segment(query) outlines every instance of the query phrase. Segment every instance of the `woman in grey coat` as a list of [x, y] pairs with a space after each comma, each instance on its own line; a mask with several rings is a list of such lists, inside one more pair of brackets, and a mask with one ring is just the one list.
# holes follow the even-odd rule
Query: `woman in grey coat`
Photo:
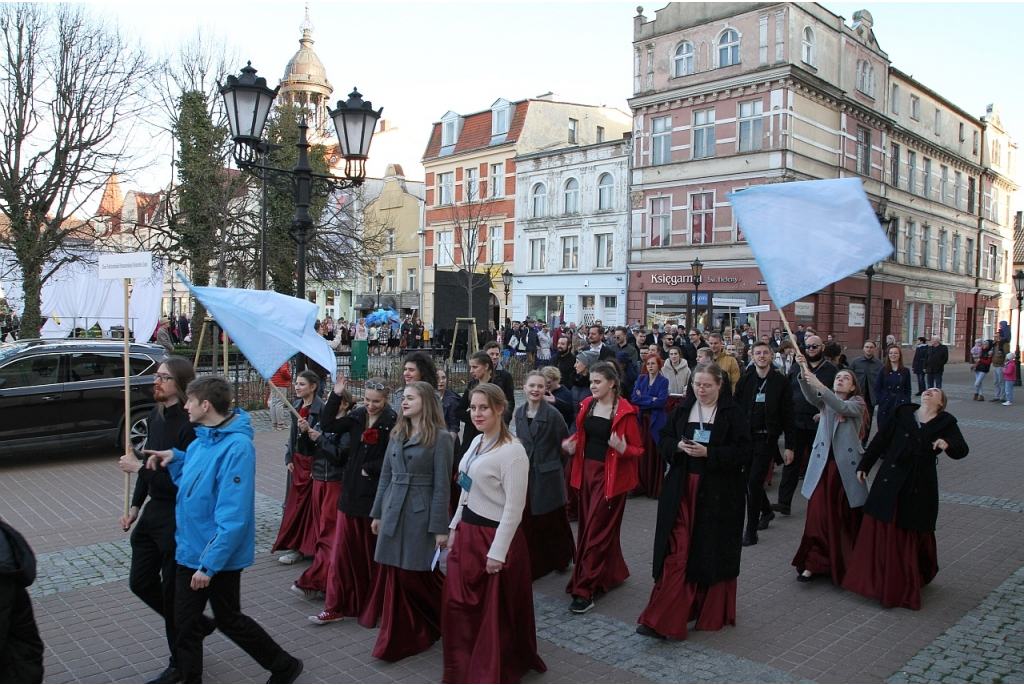
[[[841, 585], [852, 553], [862, 518], [862, 508], [867, 498], [868, 489], [857, 477], [856, 470], [861, 458], [863, 433], [866, 427], [866, 406], [854, 373], [848, 370], [841, 370], [836, 375], [832, 391], [807, 370], [799, 376], [800, 387], [807, 401], [820, 410], [818, 425], [801, 493], [809, 500], [804, 531], [800, 546], [792, 562], [798, 571], [797, 581], [808, 582], [818, 575], [830, 575], [834, 585]], [[796, 360], [806, 369], [804, 355], [796, 354]]]
[[448, 537], [449, 482], [454, 454], [454, 442], [444, 422], [441, 406], [433, 386], [424, 381], [414, 381], [405, 386], [399, 416], [386, 452], [375, 500], [371, 512], [371, 530], [378, 536], [375, 554], [379, 569], [371, 596], [359, 620], [362, 626], [373, 628], [381, 618], [381, 629], [372, 655], [376, 658], [392, 662], [425, 651], [441, 637], [440, 618], [443, 578], [435, 560], [440, 549], [446, 546]]
[[530, 554], [532, 580], [536, 580], [555, 570], [562, 571], [567, 569], [575, 554], [575, 544], [566, 509], [567, 495], [565, 483], [565, 466], [569, 457], [561, 450], [561, 444], [568, 436], [568, 428], [562, 415], [547, 398], [547, 379], [541, 371], [535, 370], [528, 374], [524, 387], [527, 403], [516, 408], [513, 419], [516, 434], [527, 453], [530, 465], [527, 501], [521, 524]]

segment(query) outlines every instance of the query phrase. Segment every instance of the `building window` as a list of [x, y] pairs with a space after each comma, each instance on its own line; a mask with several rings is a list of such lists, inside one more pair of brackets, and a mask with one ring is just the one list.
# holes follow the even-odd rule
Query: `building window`
[[948, 192], [949, 170], [948, 166], [944, 165], [940, 165], [940, 172], [939, 201], [945, 204], [948, 202]]
[[959, 233], [955, 233], [953, 239], [952, 269], [954, 274], [960, 274], [962, 270], [961, 253], [962, 246], [961, 243], [961, 236]]
[[973, 135], [973, 154], [977, 155], [979, 150], [979, 132], [974, 130]]
[[857, 77], [856, 86], [857, 90], [863, 94], [873, 98], [875, 91], [875, 79], [873, 67], [868, 60], [858, 60], [857, 67]]
[[932, 199], [931, 187], [932, 167], [932, 161], [928, 158], [924, 158], [923, 161], [924, 166], [923, 175], [923, 196], [927, 199]]
[[690, 195], [691, 233], [691, 244], [709, 244], [713, 242], [714, 213], [713, 193], [699, 193]]
[[974, 238], [967, 238], [966, 241], [965, 270], [966, 276], [974, 276], [975, 266], [975, 261]]
[[499, 100], [492, 108], [492, 136], [497, 136], [509, 132], [509, 103], [503, 100]]
[[566, 236], [561, 239], [562, 249], [562, 270], [574, 270], [578, 269], [579, 248], [579, 236]]
[[466, 201], [471, 202], [479, 199], [479, 173], [478, 169], [474, 167], [465, 169]]
[[385, 292], [395, 292], [395, 270], [386, 270], [386, 283]]
[[570, 118], [568, 122], [568, 143], [573, 144], [577, 143], [578, 120]]
[[500, 198], [505, 196], [505, 184], [504, 163], [490, 164], [490, 196], [493, 198]]
[[610, 210], [614, 208], [614, 180], [611, 174], [605, 173], [599, 177], [598, 184], [598, 210]]
[[386, 239], [386, 252], [393, 252], [395, 248], [395, 233], [393, 229], [388, 229]]
[[959, 125], [959, 142], [963, 143], [966, 139], [966, 134], [965, 123], [961, 122]]
[[596, 142], [601, 143], [605, 142], [605, 128], [601, 126], [596, 126]]
[[504, 242], [501, 226], [493, 226], [488, 229], [489, 233], [490, 243], [489, 252], [490, 262], [495, 264], [504, 262]]
[[930, 251], [931, 229], [928, 225], [922, 228], [922, 235], [919, 266], [926, 268], [930, 267]]
[[417, 273], [415, 268], [408, 268], [407, 271], [407, 291], [413, 292], [417, 290]]
[[992, 145], [992, 161], [995, 166], [1001, 166], [1001, 146], [999, 140], [993, 140]]
[[905, 224], [906, 228], [905, 239], [905, 263], [908, 265], [914, 265], [917, 257], [915, 248], [916, 228], [916, 223], [908, 220]]
[[900, 224], [899, 217], [893, 216], [887, 228], [887, 236], [893, 248], [893, 252], [889, 255], [888, 260], [898, 263], [900, 250], [898, 236], [900, 232]]
[[442, 122], [442, 146], [445, 147], [454, 145], [456, 141], [457, 122], [453, 120]]
[[935, 127], [934, 131], [935, 135], [941, 135], [942, 130], [942, 111], [937, 108], [935, 112]]
[[541, 271], [545, 268], [546, 256], [546, 239], [542, 238], [538, 239], [532, 239], [529, 241], [530, 251], [530, 271]]
[[454, 193], [454, 176], [453, 172], [444, 173], [438, 174], [438, 205], [449, 205], [453, 203]]
[[437, 264], [440, 266], [452, 266], [454, 263], [454, 233], [451, 231], [441, 231], [437, 233]]
[[684, 42], [675, 50], [674, 63], [674, 76], [678, 77], [690, 75], [694, 73], [694, 52], [693, 45], [689, 42]]
[[814, 33], [811, 27], [808, 26], [803, 29], [802, 42], [802, 61], [813, 66], [815, 61], [815, 38]]
[[956, 317], [956, 305], [942, 305], [942, 323], [941, 340], [944, 345], [952, 345], [954, 342], [954, 337]]
[[696, 159], [713, 157], [715, 145], [715, 113], [714, 109], [694, 111], [693, 142], [693, 158]]
[[893, 84], [891, 91], [891, 110], [893, 114], [899, 114], [900, 110], [899, 102], [900, 90], [898, 84]]
[[719, 67], [726, 67], [739, 63], [739, 35], [735, 30], [729, 29], [722, 34], [719, 40], [718, 54], [719, 62]]
[[672, 123], [671, 116], [652, 118], [651, 155], [651, 163], [656, 165], [671, 162], [671, 133]]
[[991, 280], [996, 280], [997, 276], [997, 247], [994, 245], [990, 245], [989, 251], [987, 255], [987, 277]]
[[537, 183], [532, 190], [532, 218], [541, 218], [547, 216], [547, 195], [546, 186], [542, 183]]
[[900, 156], [900, 146], [895, 143], [891, 145], [890, 174], [890, 182], [893, 187], [898, 188], [899, 184]]
[[910, 116], [913, 120], [918, 121], [920, 120], [920, 97], [911, 94], [910, 100], [911, 108], [910, 112]]
[[739, 151], [743, 152], [761, 150], [763, 100], [752, 101], [739, 103]]
[[612, 269], [614, 264], [613, 241], [613, 234], [600, 234], [596, 236], [596, 258], [595, 269]]
[[871, 132], [868, 128], [857, 126], [856, 158], [857, 172], [865, 176], [871, 176]]
[[907, 190], [912, 194], [917, 194], [917, 181], [916, 158], [916, 152], [908, 151], [907, 164], [907, 173], [908, 183]]
[[940, 229], [938, 240], [938, 261], [936, 268], [941, 271], [946, 271], [948, 260], [948, 234], [946, 229]]
[[974, 177], [968, 177], [967, 201], [968, 205], [967, 212], [973, 215], [975, 211], [975, 181]]
[[576, 179], [570, 179], [565, 186], [564, 198], [565, 208], [565, 214], [579, 214], [579, 202], [580, 198], [579, 183]]
[[959, 170], [954, 173], [954, 207], [959, 210], [962, 209], [963, 191], [963, 174]]
[[665, 247], [671, 244], [671, 198], [656, 198], [651, 201], [650, 247]]

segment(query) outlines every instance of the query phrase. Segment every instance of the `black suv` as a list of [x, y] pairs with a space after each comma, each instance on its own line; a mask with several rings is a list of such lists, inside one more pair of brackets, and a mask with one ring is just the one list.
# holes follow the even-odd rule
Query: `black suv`
[[[37, 340], [0, 343], [0, 456], [98, 446], [123, 445], [125, 424], [124, 407], [124, 342], [100, 340]], [[166, 356], [163, 347], [147, 344], [130, 344], [131, 417], [128, 425], [132, 444], [141, 450], [147, 435], [148, 414], [155, 404], [153, 397], [153, 374]]]

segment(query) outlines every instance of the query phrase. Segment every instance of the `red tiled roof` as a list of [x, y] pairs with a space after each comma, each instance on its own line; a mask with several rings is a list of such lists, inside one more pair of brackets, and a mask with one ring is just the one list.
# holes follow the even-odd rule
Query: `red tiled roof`
[[[463, 118], [463, 126], [453, 152], [454, 155], [489, 147], [491, 139], [492, 121], [492, 113], [489, 109], [484, 111], [468, 115]], [[522, 131], [530, 101], [526, 100], [512, 104], [514, 111], [504, 143], [516, 142]], [[424, 162], [438, 157], [441, 149], [441, 122], [433, 124], [431, 135], [423, 158]]]

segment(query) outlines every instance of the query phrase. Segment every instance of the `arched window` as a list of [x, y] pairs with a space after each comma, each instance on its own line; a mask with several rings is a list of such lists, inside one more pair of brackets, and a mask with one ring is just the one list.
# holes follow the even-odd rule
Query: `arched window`
[[802, 61], [813, 66], [815, 61], [815, 38], [814, 33], [811, 27], [809, 26], [804, 28], [802, 36]]
[[694, 74], [694, 50], [693, 45], [689, 42], [684, 42], [676, 49], [674, 60], [674, 76], [678, 77]]
[[874, 71], [873, 67], [868, 60], [859, 60], [857, 64], [857, 76], [856, 87], [858, 91], [870, 97], [874, 97], [874, 89], [875, 85], [874, 78]]
[[739, 63], [739, 34], [733, 29], [728, 29], [721, 35], [718, 45], [718, 67], [724, 67], [733, 65]]
[[611, 174], [605, 173], [599, 177], [598, 186], [599, 190], [598, 201], [598, 210], [609, 210], [614, 208], [614, 180]]
[[564, 209], [566, 214], [579, 214], [579, 182], [575, 179], [571, 179], [565, 184], [564, 203]]
[[542, 183], [538, 183], [533, 187], [532, 194], [532, 218], [539, 218], [547, 216], [547, 193], [546, 186]]

